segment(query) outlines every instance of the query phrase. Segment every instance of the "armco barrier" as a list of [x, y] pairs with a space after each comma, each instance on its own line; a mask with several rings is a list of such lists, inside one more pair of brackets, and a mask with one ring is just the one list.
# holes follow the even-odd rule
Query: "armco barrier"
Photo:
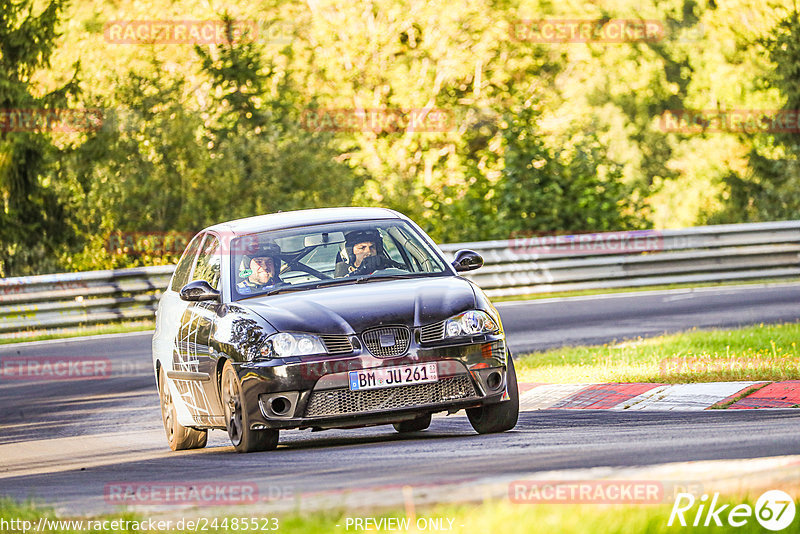
[[175, 266], [156, 266], [140, 268], [58, 274], [0, 279], [0, 333], [14, 332], [31, 329], [47, 329], [85, 324], [95, 324], [124, 319], [148, 319], [153, 317], [160, 293], [166, 288]]
[[[441, 249], [450, 259], [458, 249], [471, 248], [484, 256], [485, 267], [465, 275], [484, 289], [489, 296], [505, 296], [568, 290], [616, 288], [676, 283], [694, 283], [735, 280], [800, 277], [800, 221], [775, 222], [698, 227], [678, 230], [605, 233], [577, 236], [559, 236], [560, 243], [578, 243], [578, 251], [566, 247], [551, 249], [541, 245], [549, 238], [517, 238], [506, 240], [441, 245]], [[0, 334], [109, 322], [114, 320], [152, 318], [160, 295], [167, 285], [174, 266], [158, 266], [138, 268], [0, 279]], [[631, 246], [620, 244], [626, 240]]]
[[486, 291], [489, 296], [506, 296], [548, 292], [645, 286], [660, 284], [712, 282], [716, 281], [800, 277], [800, 221], [777, 222], [707, 226], [676, 230], [631, 232], [645, 242], [644, 252], [635, 246], [624, 252], [620, 251], [620, 233], [604, 233], [584, 236], [590, 243], [578, 253], [543, 252], [535, 238], [520, 238], [508, 240], [442, 245], [442, 250], [451, 257], [459, 248], [471, 248], [484, 256], [485, 266], [468, 276]]

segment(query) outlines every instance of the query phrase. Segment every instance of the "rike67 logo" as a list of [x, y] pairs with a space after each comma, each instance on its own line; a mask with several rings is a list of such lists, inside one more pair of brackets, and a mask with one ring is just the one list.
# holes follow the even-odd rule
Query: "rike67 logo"
[[780, 490], [770, 490], [760, 496], [753, 507], [747, 504], [732, 505], [719, 503], [719, 493], [714, 493], [713, 498], [708, 503], [708, 494], [703, 494], [698, 500], [691, 493], [678, 493], [668, 521], [668, 526], [672, 526], [676, 522], [682, 526], [722, 526], [726, 524], [732, 527], [740, 527], [745, 525], [754, 517], [763, 528], [773, 531], [780, 531], [785, 529], [793, 523], [796, 511], [795, 502], [789, 494]]

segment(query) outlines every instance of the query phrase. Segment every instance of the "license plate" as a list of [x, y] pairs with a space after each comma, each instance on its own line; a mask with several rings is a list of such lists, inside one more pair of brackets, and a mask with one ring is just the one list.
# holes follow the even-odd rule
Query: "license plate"
[[353, 371], [349, 371], [349, 380], [350, 390], [365, 390], [423, 383], [435, 382], [438, 380], [436, 363], [414, 365]]

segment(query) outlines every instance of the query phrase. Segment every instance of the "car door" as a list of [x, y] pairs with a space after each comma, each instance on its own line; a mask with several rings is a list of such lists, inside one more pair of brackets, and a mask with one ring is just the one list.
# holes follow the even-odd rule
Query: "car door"
[[[176, 337], [173, 354], [173, 372], [170, 376], [174, 378], [176, 386], [196, 424], [206, 426], [217, 426], [222, 419], [222, 412], [216, 384], [216, 358], [210, 353], [209, 340], [219, 303], [211, 301], [189, 302], [182, 316], [180, 328]], [[221, 247], [219, 238], [212, 233], [207, 233], [204, 237], [193, 269], [190, 277], [191, 281], [204, 280], [216, 289], [220, 289]]]

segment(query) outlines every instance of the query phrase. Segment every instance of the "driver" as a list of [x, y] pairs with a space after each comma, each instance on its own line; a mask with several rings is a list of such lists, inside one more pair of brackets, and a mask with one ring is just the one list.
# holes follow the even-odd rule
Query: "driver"
[[281, 263], [280, 256], [280, 248], [274, 244], [263, 245], [252, 254], [242, 256], [239, 271], [239, 277], [243, 280], [237, 284], [237, 293], [244, 294], [259, 293], [281, 282], [278, 275]]
[[368, 275], [378, 270], [390, 268], [403, 268], [401, 265], [389, 259], [383, 255], [383, 241], [378, 231], [374, 230], [361, 230], [348, 233], [345, 237], [345, 250], [347, 257], [348, 269], [347, 276]]

